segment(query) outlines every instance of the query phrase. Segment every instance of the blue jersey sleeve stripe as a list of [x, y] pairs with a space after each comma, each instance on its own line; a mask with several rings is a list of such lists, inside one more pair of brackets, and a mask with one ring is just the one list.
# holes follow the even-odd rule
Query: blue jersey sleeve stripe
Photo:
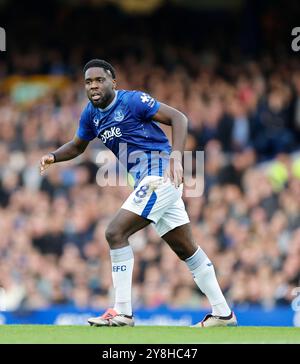
[[151, 211], [157, 199], [157, 194], [154, 192], [153, 191], [143, 211], [142, 212], [141, 216], [145, 218], [147, 218]]

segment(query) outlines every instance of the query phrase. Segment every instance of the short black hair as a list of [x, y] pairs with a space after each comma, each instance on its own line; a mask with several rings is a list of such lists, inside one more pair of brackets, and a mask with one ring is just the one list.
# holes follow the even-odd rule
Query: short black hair
[[110, 76], [114, 79], [116, 78], [116, 74], [114, 69], [112, 65], [109, 63], [103, 60], [99, 59], [93, 59], [86, 63], [83, 69], [83, 73], [85, 73], [88, 69], [92, 67], [96, 67], [103, 68], [106, 72], [109, 71]]

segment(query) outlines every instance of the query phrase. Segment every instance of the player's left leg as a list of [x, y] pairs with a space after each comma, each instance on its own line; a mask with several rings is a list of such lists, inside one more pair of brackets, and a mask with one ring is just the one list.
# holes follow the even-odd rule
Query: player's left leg
[[168, 244], [181, 260], [185, 261], [193, 276], [195, 282], [199, 288], [207, 297], [212, 307], [212, 314], [208, 315], [199, 324], [195, 325], [199, 327], [218, 326], [236, 326], [237, 322], [234, 314], [229, 307], [218, 283], [213, 265], [205, 253], [193, 240], [190, 223], [188, 223], [177, 227], [166, 233], [162, 237]]

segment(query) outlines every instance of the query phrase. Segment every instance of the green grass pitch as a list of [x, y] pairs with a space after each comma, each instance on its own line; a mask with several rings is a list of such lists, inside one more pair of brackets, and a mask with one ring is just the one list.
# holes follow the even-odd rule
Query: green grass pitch
[[218, 328], [198, 329], [198, 328], [167, 326], [147, 326], [111, 328], [103, 328], [83, 326], [66, 326], [44, 325], [2, 325], [0, 328], [0, 343], [19, 344], [27, 343], [36, 344], [116, 344], [180, 344], [221, 343], [300, 343], [300, 328], [292, 327], [238, 327]]

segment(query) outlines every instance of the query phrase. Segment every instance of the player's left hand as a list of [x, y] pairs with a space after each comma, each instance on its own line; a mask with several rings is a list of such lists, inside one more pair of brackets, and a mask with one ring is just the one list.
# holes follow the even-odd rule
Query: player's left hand
[[177, 188], [182, 184], [183, 180], [183, 169], [181, 161], [175, 158], [172, 158], [171, 156], [170, 160], [169, 165], [166, 169], [164, 175], [164, 182], [168, 180], [166, 179], [170, 179], [171, 183]]

